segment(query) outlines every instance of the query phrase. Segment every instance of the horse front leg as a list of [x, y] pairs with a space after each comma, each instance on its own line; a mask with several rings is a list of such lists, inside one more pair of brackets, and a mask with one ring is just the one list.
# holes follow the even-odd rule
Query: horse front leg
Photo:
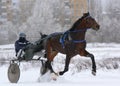
[[80, 50], [80, 55], [83, 56], [90, 57], [92, 62], [92, 74], [95, 75], [96, 75], [96, 63], [94, 57], [94, 55], [88, 52], [84, 49], [82, 50]]
[[94, 55], [89, 53], [87, 56], [88, 57], [90, 57], [92, 61], [92, 74], [95, 75], [96, 75], [96, 63], [94, 57]]
[[69, 67], [70, 60], [71, 58], [67, 56], [66, 55], [65, 66], [63, 71], [59, 72], [59, 75], [63, 75], [64, 73], [68, 71]]

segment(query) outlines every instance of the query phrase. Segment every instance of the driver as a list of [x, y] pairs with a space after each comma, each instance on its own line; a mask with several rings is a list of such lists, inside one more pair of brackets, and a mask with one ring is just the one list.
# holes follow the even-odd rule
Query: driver
[[31, 43], [27, 40], [26, 39], [26, 34], [25, 33], [21, 33], [19, 34], [19, 38], [15, 43], [15, 49], [16, 55], [18, 59], [22, 59], [22, 58], [21, 54], [24, 52], [22, 52], [23, 48], [24, 48], [29, 44]]

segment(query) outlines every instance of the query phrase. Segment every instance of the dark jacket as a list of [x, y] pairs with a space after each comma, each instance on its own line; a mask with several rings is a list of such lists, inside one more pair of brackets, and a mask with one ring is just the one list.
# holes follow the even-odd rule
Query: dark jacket
[[24, 38], [20, 37], [15, 43], [15, 48], [16, 56], [19, 50], [24, 48], [24, 47], [29, 44], [31, 43]]

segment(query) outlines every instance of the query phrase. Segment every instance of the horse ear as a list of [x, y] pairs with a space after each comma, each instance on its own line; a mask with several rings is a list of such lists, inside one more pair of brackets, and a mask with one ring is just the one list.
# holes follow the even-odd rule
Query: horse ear
[[90, 16], [90, 13], [88, 12], [86, 13], [84, 13], [83, 16], [85, 17]]
[[90, 16], [90, 13], [88, 11], [87, 15]]

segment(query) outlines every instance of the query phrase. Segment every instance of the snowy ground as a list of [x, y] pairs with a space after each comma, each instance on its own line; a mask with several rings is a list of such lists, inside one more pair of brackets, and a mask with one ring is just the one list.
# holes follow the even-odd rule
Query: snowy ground
[[[120, 54], [120, 44], [116, 44], [110, 43], [112, 44], [88, 44], [87, 49], [89, 51], [95, 55], [96, 62], [98, 67], [97, 70], [97, 75], [95, 76], [94, 77], [91, 73], [91, 68], [88, 67], [90, 65], [84, 65], [84, 61], [90, 62], [88, 58], [84, 59], [86, 58], [79, 59], [79, 56], [74, 57], [71, 62], [69, 71], [62, 76], [57, 77], [57, 81], [53, 81], [49, 78], [51, 78], [51, 76], [49, 73], [49, 72], [45, 75], [41, 77], [40, 74], [40, 66], [39, 62], [36, 67], [35, 63], [34, 65], [29, 65], [32, 63], [23, 63], [20, 65], [21, 71], [20, 78], [17, 84], [13, 84], [9, 82], [7, 75], [7, 72], [9, 64], [7, 64], [0, 66], [0, 85], [3, 86], [50, 86], [48, 85], [55, 86], [81, 86], [119, 86], [120, 84], [120, 60], [119, 62]], [[0, 46], [0, 57], [3, 58], [7, 58], [9, 57], [10, 59], [14, 57], [14, 46], [12, 45], [3, 45], [5, 46]], [[56, 58], [54, 63], [53, 64], [56, 71], [62, 70], [64, 66], [64, 63], [65, 55], [63, 55], [59, 54]], [[99, 64], [103, 64], [104, 62], [106, 66], [102, 65], [100, 68]], [[80, 69], [81, 68], [77, 66], [85, 66], [85, 67]], [[118, 66], [114, 68], [113, 64], [117, 65]], [[112, 59], [113, 60], [108, 60], [110, 58], [114, 58]], [[103, 59], [107, 59], [106, 61]], [[116, 59], [118, 60], [114, 59], [115, 58], [118, 58]], [[60, 58], [63, 57], [63, 59]], [[81, 61], [83, 62], [80, 62]], [[104, 68], [101, 68], [102, 67]]]
[[66, 73], [65, 75], [58, 77], [58, 80], [56, 81], [50, 81], [50, 79], [48, 79], [48, 75], [45, 81], [38, 82], [39, 70], [39, 68], [32, 68], [26, 71], [22, 71], [20, 79], [18, 83], [16, 84], [12, 84], [8, 81], [7, 76], [7, 66], [5, 66], [0, 68], [1, 72], [0, 70], [0, 77], [1, 75], [0, 82], [1, 86], [50, 86], [48, 85], [53, 86], [78, 86], [82, 85], [83, 86], [119, 86], [120, 84], [120, 70], [118, 69], [119, 70], [114, 70], [106, 71], [98, 70], [97, 76], [92, 76], [90, 72], [90, 70], [82, 71], [82, 72], [71, 75], [72, 74]]

